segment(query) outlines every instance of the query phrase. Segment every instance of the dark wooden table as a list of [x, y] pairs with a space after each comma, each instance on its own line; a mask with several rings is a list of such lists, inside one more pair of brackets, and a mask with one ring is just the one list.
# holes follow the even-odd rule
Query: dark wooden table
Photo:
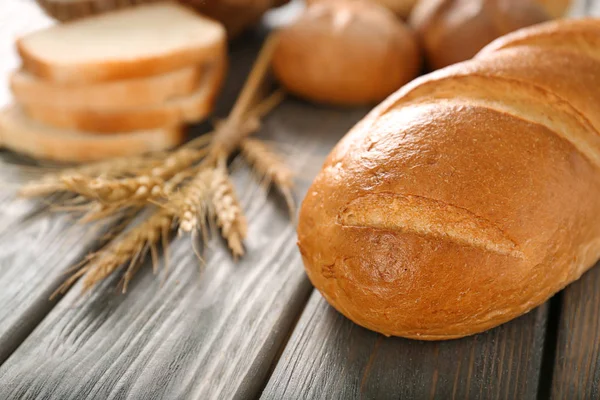
[[[97, 246], [100, 233], [75, 224], [70, 216], [48, 213], [45, 204], [14, 199], [14, 186], [0, 189], [0, 399], [277, 399], [547, 399], [600, 399], [600, 268], [595, 268], [545, 304], [526, 315], [489, 332], [459, 340], [440, 342], [423, 342], [384, 337], [355, 325], [330, 308], [306, 279], [295, 243], [295, 232], [287, 217], [285, 207], [276, 197], [253, 187], [246, 171], [238, 169], [233, 173], [250, 221], [247, 256], [235, 264], [219, 239], [209, 242], [207, 266], [200, 269], [187, 239], [176, 239], [171, 248], [172, 268], [167, 276], [154, 277], [149, 266], [139, 272], [126, 296], [115, 291], [116, 279], [109, 279], [89, 296], [79, 297], [79, 285], [54, 303], [47, 299], [64, 277], [64, 271]], [[301, 199], [329, 149], [368, 110], [350, 110], [319, 107], [290, 98], [266, 120], [260, 136], [278, 142], [287, 154], [287, 161], [297, 173], [297, 199]], [[11, 48], [15, 35], [48, 23], [30, 0], [2, 0], [0, 7], [0, 73], [3, 78], [18, 63]], [[259, 32], [232, 44], [232, 71], [217, 114], [227, 113], [261, 42]], [[5, 153], [0, 171], [5, 181], [19, 182], [24, 171], [8, 162], [12, 155]], [[600, 14], [591, 1], [577, 2], [574, 15]], [[0, 101], [9, 101], [5, 83], [1, 84]]]

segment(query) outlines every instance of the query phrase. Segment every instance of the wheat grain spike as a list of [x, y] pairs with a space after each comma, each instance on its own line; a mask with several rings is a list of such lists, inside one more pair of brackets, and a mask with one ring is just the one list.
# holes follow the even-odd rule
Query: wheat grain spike
[[132, 178], [115, 179], [99, 178], [92, 178], [82, 175], [70, 175], [72, 176], [63, 177], [62, 181], [69, 190], [77, 194], [100, 202], [104, 204], [142, 204], [152, 198], [157, 198], [164, 195], [162, 188], [164, 183], [162, 179], [153, 177], [143, 176]]
[[173, 211], [179, 220], [179, 231], [188, 233], [202, 230], [204, 226], [204, 221], [207, 216], [208, 208], [210, 197], [210, 182], [212, 174], [212, 170], [208, 169], [204, 169], [197, 172], [195, 176], [187, 183], [183, 190], [170, 197], [168, 203], [173, 207]]
[[199, 149], [183, 147], [167, 156], [161, 164], [153, 168], [150, 172], [149, 177], [160, 178], [166, 181], [171, 178], [179, 172], [194, 164], [206, 155], [207, 151], [204, 149]]
[[292, 196], [292, 191], [294, 183], [292, 172], [278, 155], [272, 151], [268, 145], [259, 139], [246, 138], [241, 145], [241, 151], [243, 156], [261, 178], [268, 185], [272, 184], [276, 186], [283, 195], [288, 206], [291, 215], [295, 215], [295, 207]]
[[261, 177], [283, 189], [291, 189], [293, 186], [293, 173], [276, 153], [274, 153], [268, 145], [259, 139], [252, 139], [248, 138], [243, 141], [241, 146], [242, 154], [245, 158], [254, 168]]
[[242, 256], [244, 253], [243, 241], [247, 234], [247, 223], [241, 207], [238, 200], [232, 183], [229, 178], [225, 165], [225, 160], [222, 159], [212, 175], [210, 185], [212, 206], [216, 221], [218, 226], [221, 230], [223, 237], [227, 240], [228, 246], [236, 258]]
[[111, 275], [114, 271], [125, 263], [129, 261], [130, 263], [124, 278], [124, 290], [126, 290], [128, 283], [132, 277], [137, 263], [141, 261], [145, 252], [149, 249], [157, 244], [160, 240], [170, 229], [173, 221], [173, 217], [170, 211], [166, 209], [158, 209], [146, 220], [139, 225], [126, 232], [120, 237], [105, 248], [86, 266], [87, 272], [83, 281], [83, 291], [87, 291], [101, 281]]

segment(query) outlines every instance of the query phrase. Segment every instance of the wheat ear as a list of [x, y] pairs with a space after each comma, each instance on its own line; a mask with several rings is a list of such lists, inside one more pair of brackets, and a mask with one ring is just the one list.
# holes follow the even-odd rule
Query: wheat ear
[[198, 149], [186, 147], [182, 147], [166, 157], [162, 163], [151, 170], [149, 175], [156, 178], [160, 178], [166, 181], [195, 163], [204, 157], [207, 153], [207, 149]]
[[155, 258], [157, 244], [161, 239], [167, 238], [173, 221], [173, 215], [166, 209], [158, 209], [146, 220], [117, 238], [98, 252], [87, 257], [84, 261], [84, 266], [64, 282], [53, 295], [66, 292], [78, 278], [84, 275], [82, 287], [82, 292], [86, 292], [126, 263], [129, 262], [124, 277], [123, 292], [127, 291], [127, 286], [143, 257], [149, 250], [153, 255], [153, 262], [157, 262]]
[[143, 156], [127, 158], [120, 158], [88, 164], [73, 168], [65, 169], [59, 172], [46, 175], [39, 179], [23, 185], [19, 191], [19, 195], [23, 197], [40, 197], [49, 195], [58, 192], [69, 191], [63, 180], [71, 176], [100, 176], [111, 177], [118, 176], [135, 175], [137, 171], [151, 168], [156, 165], [156, 161]]
[[243, 241], [247, 234], [247, 223], [240, 204], [237, 198], [234, 187], [228, 175], [224, 158], [220, 158], [219, 164], [212, 174], [210, 182], [211, 201], [212, 207], [218, 227], [221, 229], [222, 235], [226, 240], [231, 251], [235, 258], [242, 256], [244, 253]]
[[162, 188], [164, 183], [161, 178], [143, 176], [132, 178], [117, 179], [95, 178], [91, 178], [81, 175], [73, 175], [61, 178], [68, 190], [82, 196], [99, 201], [100, 203], [108, 205], [120, 205], [126, 203], [130, 205], [135, 204], [143, 205], [147, 201], [152, 198], [162, 197], [164, 194]]
[[195, 232], [204, 228], [204, 222], [207, 216], [210, 199], [210, 183], [213, 172], [209, 169], [201, 169], [196, 174], [185, 186], [182, 190], [169, 197], [168, 203], [172, 208], [172, 210], [179, 220], [179, 229], [180, 233], [186, 233]]
[[245, 139], [242, 143], [241, 148], [242, 154], [247, 161], [254, 169], [263, 181], [264, 180], [267, 186], [274, 184], [283, 195], [288, 206], [291, 215], [293, 216], [295, 212], [295, 207], [292, 194], [293, 184], [293, 173], [278, 155], [274, 153], [268, 145], [260, 140], [256, 139]]

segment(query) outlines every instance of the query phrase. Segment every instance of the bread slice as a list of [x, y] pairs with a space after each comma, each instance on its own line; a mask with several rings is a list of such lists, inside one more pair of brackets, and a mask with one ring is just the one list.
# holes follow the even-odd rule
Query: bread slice
[[66, 85], [41, 79], [23, 70], [16, 71], [11, 75], [10, 84], [15, 99], [21, 104], [48, 106], [59, 108], [77, 108], [83, 105], [87, 108], [98, 110], [117, 110], [126, 108], [145, 107], [163, 103], [172, 98], [188, 95], [199, 89], [202, 67], [192, 66], [155, 76], [81, 85]]
[[226, 33], [221, 24], [200, 15], [184, 6], [169, 2], [140, 5], [54, 26], [25, 36], [17, 41], [17, 47], [26, 70], [44, 79], [67, 83], [82, 83], [134, 78], [160, 74], [192, 65], [199, 65], [216, 54], [222, 52], [226, 45]]
[[26, 154], [35, 158], [65, 162], [90, 162], [115, 157], [131, 156], [149, 152], [165, 150], [178, 145], [182, 143], [185, 137], [183, 128], [179, 126], [166, 127], [158, 129], [110, 135], [101, 135], [54, 128], [43, 125], [32, 120], [26, 116], [18, 106], [11, 106], [0, 112], [0, 145], [11, 150]]
[[222, 83], [224, 72], [223, 68], [221, 64], [211, 66], [208, 71], [203, 72], [204, 77], [199, 89], [192, 94], [188, 96], [174, 98], [163, 103], [147, 107], [131, 108], [110, 111], [96, 110], [88, 108], [68, 108], [56, 106], [49, 104], [22, 104], [23, 109], [29, 117], [45, 124], [58, 128], [79, 130], [110, 134], [117, 132], [126, 132], [139, 130], [152, 129], [179, 124], [197, 122], [207, 117], [212, 111], [216, 95]]

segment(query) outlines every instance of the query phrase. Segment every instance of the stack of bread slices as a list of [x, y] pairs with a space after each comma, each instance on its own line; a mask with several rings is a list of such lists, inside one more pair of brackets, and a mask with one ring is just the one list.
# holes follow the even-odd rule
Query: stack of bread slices
[[12, 74], [10, 82], [15, 102], [0, 114], [0, 141], [3, 146], [42, 159], [75, 162], [83, 162], [163, 150], [180, 144], [184, 138], [184, 125], [204, 119], [210, 113], [224, 76], [226, 64], [226, 33], [220, 24], [175, 3], [162, 2], [138, 6], [55, 26], [18, 39], [17, 46], [23, 67]]

